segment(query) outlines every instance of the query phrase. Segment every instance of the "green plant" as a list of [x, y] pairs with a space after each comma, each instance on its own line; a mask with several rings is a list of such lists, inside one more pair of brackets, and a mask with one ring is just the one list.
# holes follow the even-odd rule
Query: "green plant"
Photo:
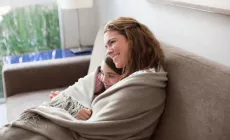
[[[58, 9], [56, 4], [52, 4], [48, 5], [36, 5], [20, 8], [15, 9], [10, 12], [6, 15], [4, 15], [3, 19], [0, 23], [0, 71], [2, 71], [3, 56], [16, 55], [31, 52], [43, 51], [52, 49], [61, 48], [60, 37], [59, 25], [58, 16]], [[0, 93], [2, 89], [2, 79], [0, 74]]]

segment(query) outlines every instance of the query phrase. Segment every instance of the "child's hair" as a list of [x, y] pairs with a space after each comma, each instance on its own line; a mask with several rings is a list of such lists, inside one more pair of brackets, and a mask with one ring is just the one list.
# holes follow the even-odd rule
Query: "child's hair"
[[105, 60], [104, 60], [107, 65], [114, 71], [118, 74], [121, 75], [122, 73], [122, 68], [117, 68], [114, 63], [112, 59], [108, 56], [106, 56]]

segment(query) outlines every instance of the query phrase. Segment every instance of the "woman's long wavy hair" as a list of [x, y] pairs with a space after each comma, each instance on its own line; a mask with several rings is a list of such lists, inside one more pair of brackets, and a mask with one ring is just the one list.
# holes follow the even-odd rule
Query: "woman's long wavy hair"
[[120, 18], [113, 20], [109, 21], [105, 26], [104, 31], [105, 34], [108, 31], [116, 31], [118, 32], [125, 37], [128, 41], [129, 52], [128, 57], [123, 68], [123, 78], [126, 77], [136, 71], [151, 68], [155, 68], [157, 72], [162, 64], [163, 65], [164, 58], [164, 54], [162, 49], [161, 48], [160, 44], [153, 34], [148, 28], [148, 27], [134, 19], [129, 17], [120, 17]]

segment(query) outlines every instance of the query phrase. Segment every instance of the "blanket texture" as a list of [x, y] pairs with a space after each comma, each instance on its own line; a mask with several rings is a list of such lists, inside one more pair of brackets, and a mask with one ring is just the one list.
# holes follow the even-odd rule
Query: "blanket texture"
[[[1, 140], [11, 140], [15, 139], [20, 140], [65, 140], [63, 139], [72, 140], [89, 140], [93, 139], [102, 140], [126, 140], [149, 139], [154, 131], [160, 116], [163, 112], [165, 99], [165, 88], [167, 79], [166, 72], [162, 71], [154, 73], [145, 73], [132, 75], [120, 81], [98, 96], [94, 100], [94, 92], [95, 80], [98, 70], [80, 79], [76, 83], [65, 90], [49, 102], [27, 110], [21, 115], [20, 119], [17, 120], [0, 128], [0, 136]], [[91, 118], [86, 121], [77, 120], [74, 117], [83, 106], [92, 109], [93, 111]]]

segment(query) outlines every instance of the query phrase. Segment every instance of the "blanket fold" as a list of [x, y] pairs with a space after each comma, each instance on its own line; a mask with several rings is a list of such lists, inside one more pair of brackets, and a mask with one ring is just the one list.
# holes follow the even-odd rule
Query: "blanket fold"
[[[125, 139], [129, 140], [144, 139], [149, 139], [154, 131], [160, 116], [163, 112], [165, 99], [165, 89], [167, 78], [167, 73], [163, 71], [152, 73], [143, 73], [135, 75], [132, 75], [120, 81], [95, 98], [93, 100], [94, 92], [95, 80], [98, 70], [82, 78], [72, 86], [71, 86], [62, 92], [56, 97], [49, 102], [27, 110], [22, 115], [20, 119], [0, 129], [0, 137], [13, 138], [16, 134], [20, 135], [21, 131], [20, 128], [24, 130], [23, 135], [28, 130], [28, 140], [39, 140], [44, 140], [48, 139], [55, 140], [63, 139], [88, 140], [92, 139], [109, 140], [121, 140]], [[83, 107], [91, 108], [93, 111], [91, 118], [86, 121], [76, 120], [74, 116]], [[27, 114], [32, 114], [28, 118]], [[33, 117], [37, 115], [40, 117]]]

